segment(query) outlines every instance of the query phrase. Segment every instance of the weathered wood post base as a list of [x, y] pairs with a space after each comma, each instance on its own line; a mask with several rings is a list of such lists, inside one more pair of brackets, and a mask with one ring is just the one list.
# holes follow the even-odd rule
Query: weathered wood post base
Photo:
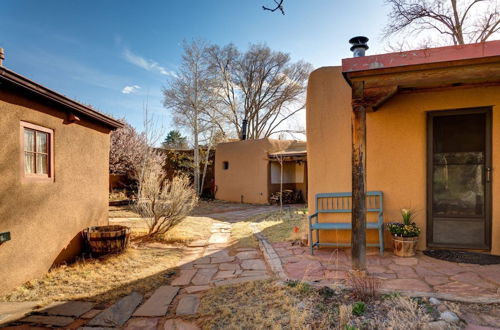
[[365, 206], [366, 196], [366, 107], [363, 103], [364, 86], [363, 82], [354, 82], [352, 88], [352, 170], [352, 264], [354, 270], [362, 271], [366, 271], [366, 210]]

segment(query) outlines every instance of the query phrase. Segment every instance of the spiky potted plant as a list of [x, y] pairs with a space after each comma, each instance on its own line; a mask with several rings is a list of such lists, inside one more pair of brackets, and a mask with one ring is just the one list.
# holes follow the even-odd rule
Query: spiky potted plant
[[415, 213], [414, 209], [402, 209], [401, 212], [402, 218], [402, 222], [398, 222], [390, 223], [387, 226], [388, 231], [391, 233], [393, 240], [394, 254], [403, 257], [407, 257], [414, 256], [416, 252], [416, 248], [418, 241], [420, 233], [420, 229], [413, 220]]

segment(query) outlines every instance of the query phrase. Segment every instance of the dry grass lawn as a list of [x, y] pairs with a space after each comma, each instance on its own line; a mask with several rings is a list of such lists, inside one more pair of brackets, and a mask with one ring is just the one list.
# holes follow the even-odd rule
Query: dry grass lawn
[[[178, 243], [185, 244], [195, 240], [204, 239], [208, 238], [211, 234], [210, 229], [215, 220], [205, 217], [187, 217], [171, 229], [164, 235], [158, 239], [160, 241], [164, 243]], [[113, 223], [132, 227], [132, 238], [135, 239], [147, 233], [147, 226], [144, 220], [133, 220], [135, 221], [113, 222]]]
[[120, 206], [109, 206], [109, 210], [108, 214], [109, 218], [138, 218], [141, 216], [140, 215], [136, 213], [131, 209], [130, 205], [122, 205]]
[[256, 281], [242, 284], [215, 288], [202, 297], [197, 319], [204, 329], [304, 329], [310, 314], [307, 310], [302, 310], [297, 307], [301, 304], [301, 298], [298, 289], [291, 289], [271, 281]]
[[[253, 232], [250, 226], [251, 223], [257, 223], [257, 226], [271, 243], [287, 241], [292, 241], [300, 239], [307, 233], [306, 211], [302, 209], [285, 209], [283, 212], [277, 211], [250, 218], [248, 220], [235, 223], [232, 226], [232, 237], [237, 240], [236, 247], [255, 247], [258, 245], [257, 240], [253, 237]], [[293, 229], [296, 227], [298, 228], [298, 233]]]
[[[180, 248], [186, 243], [195, 240], [208, 238], [213, 220], [209, 218], [199, 217], [187, 217], [168, 232], [160, 242], [133, 246], [122, 254], [112, 255], [96, 259], [79, 260], [75, 263], [54, 268], [43, 277], [26, 283], [5, 296], [0, 297], [0, 301], [39, 301], [43, 304], [56, 300], [66, 300], [81, 299], [99, 302], [105, 302], [114, 300], [133, 291], [147, 292], [169, 281], [166, 275], [176, 266], [181, 256]], [[132, 239], [146, 232], [144, 220], [132, 220], [134, 221], [113, 222], [113, 224], [121, 224], [132, 227]]]
[[98, 302], [108, 302], [133, 291], [146, 292], [169, 281], [167, 274], [170, 273], [180, 259], [180, 249], [170, 246], [166, 246], [162, 248], [145, 247], [141, 248], [130, 248], [122, 254], [109, 256], [97, 259], [80, 260], [72, 264], [55, 268], [39, 279], [30, 281], [14, 290], [10, 294], [0, 297], [0, 301], [39, 301], [44, 304], [57, 300], [67, 300], [80, 299]]

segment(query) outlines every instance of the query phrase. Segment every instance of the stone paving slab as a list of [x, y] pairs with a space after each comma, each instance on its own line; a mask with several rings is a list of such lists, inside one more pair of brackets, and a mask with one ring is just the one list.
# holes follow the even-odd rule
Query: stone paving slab
[[181, 286], [188, 285], [191, 281], [195, 274], [196, 274], [197, 270], [181, 269], [180, 272], [180, 276], [174, 279], [171, 283], [174, 286]]
[[133, 316], [144, 316], [148, 317], [165, 316], [167, 312], [169, 306], [173, 299], [177, 294], [180, 288], [167, 285], [158, 288], [149, 299], [136, 310], [133, 314]]
[[257, 251], [244, 251], [236, 254], [236, 257], [241, 260], [249, 259], [253, 259], [261, 257]]
[[124, 329], [127, 330], [156, 330], [159, 322], [159, 318], [132, 318], [127, 323]]
[[89, 322], [88, 325], [97, 326], [111, 327], [116, 326], [122, 326], [130, 317], [142, 300], [142, 295], [134, 291], [133, 293], [121, 299], [113, 305], [101, 313]]
[[200, 303], [200, 296], [195, 294], [190, 294], [182, 296], [181, 295], [176, 311], [176, 315], [192, 315], [196, 313], [199, 305]]
[[92, 309], [93, 303], [89, 302], [79, 301], [67, 301], [69, 302], [64, 302], [53, 307], [48, 308], [39, 310], [40, 313], [45, 313], [50, 315], [67, 316], [79, 317]]
[[240, 270], [241, 268], [239, 264], [237, 263], [222, 263], [219, 265], [219, 269], [222, 270]]
[[193, 278], [191, 282], [195, 285], [208, 285], [211, 281], [212, 277], [217, 273], [217, 269], [199, 269], [196, 274]]
[[264, 261], [261, 259], [248, 259], [242, 261], [241, 266], [243, 269], [252, 270], [266, 270], [266, 266]]
[[207, 291], [212, 287], [208, 285], [203, 285], [201, 286], [189, 286], [184, 288], [188, 294], [196, 293], [200, 292]]
[[50, 316], [42, 315], [31, 315], [27, 317], [22, 319], [21, 322], [25, 323], [29, 323], [46, 325], [58, 327], [63, 327], [67, 326], [73, 322], [75, 320], [71, 317], [63, 316], [56, 316], [48, 315]]

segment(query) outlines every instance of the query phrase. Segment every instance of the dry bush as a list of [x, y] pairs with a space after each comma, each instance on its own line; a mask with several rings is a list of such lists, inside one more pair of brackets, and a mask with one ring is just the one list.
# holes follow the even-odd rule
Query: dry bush
[[380, 286], [380, 281], [376, 278], [371, 277], [366, 275], [362, 273], [353, 272], [348, 274], [346, 284], [352, 288], [353, 295], [358, 299], [365, 301], [375, 296], [377, 290]]
[[387, 299], [384, 303], [388, 309], [386, 315], [382, 318], [380, 317], [375, 320], [375, 328], [380, 329], [406, 330], [421, 329], [432, 320], [431, 316], [420, 306], [417, 301], [407, 297], [398, 296], [393, 299]]
[[343, 304], [339, 306], [339, 327], [340, 329], [344, 329], [346, 325], [350, 324], [349, 323], [352, 319], [352, 305], [347, 305]]
[[137, 202], [132, 206], [133, 210], [146, 220], [148, 228], [148, 234], [142, 238], [153, 238], [163, 235], [170, 229], [177, 224], [188, 215], [195, 206], [198, 200], [196, 192], [192, 187], [188, 176], [180, 175], [172, 178], [171, 180], [167, 179], [166, 174], [163, 169], [161, 158], [159, 155], [153, 153], [144, 161], [138, 173], [138, 195]]

